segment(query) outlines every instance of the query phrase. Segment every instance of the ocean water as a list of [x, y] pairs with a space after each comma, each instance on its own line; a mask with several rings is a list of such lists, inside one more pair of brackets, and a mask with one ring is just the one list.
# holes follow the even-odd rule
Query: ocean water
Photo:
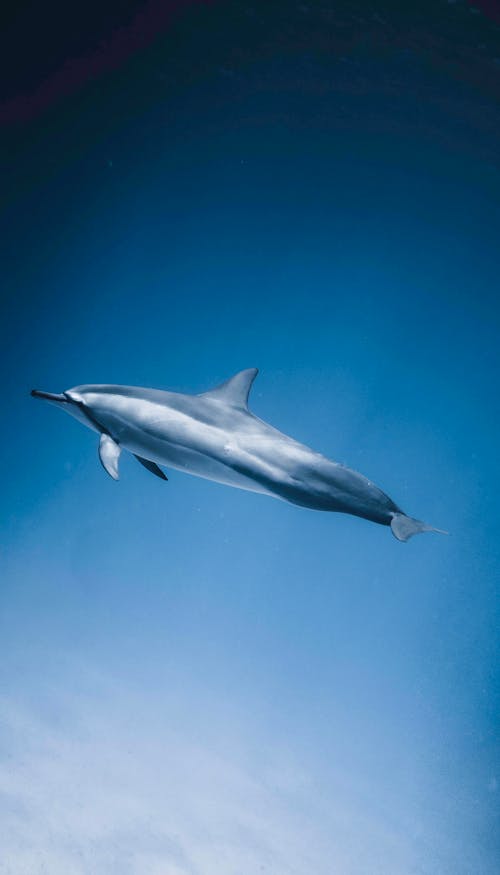
[[[2, 312], [2, 513], [0, 527], [0, 873], [74, 875], [487, 875], [498, 872], [498, 757], [499, 401], [499, 200], [498, 29], [488, 5], [426, 3], [402, 10], [386, 0], [379, 4], [177, 3], [171, 18], [149, 3], [154, 36], [102, 62], [133, 18], [108, 33], [104, 47], [71, 47], [82, 63], [40, 72], [4, 105]], [[260, 368], [250, 398], [251, 411], [295, 438], [367, 475], [410, 514], [451, 532], [448, 538], [427, 534], [400, 545], [387, 528], [350, 516], [315, 512], [171, 471], [164, 484], [123, 454], [119, 483], [108, 478], [98, 462], [96, 435], [28, 395], [32, 387], [58, 392], [81, 383], [117, 383], [202, 393], [244, 367]]]

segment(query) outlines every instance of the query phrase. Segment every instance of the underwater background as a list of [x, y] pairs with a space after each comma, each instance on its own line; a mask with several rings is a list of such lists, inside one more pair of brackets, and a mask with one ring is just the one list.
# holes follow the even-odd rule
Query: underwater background
[[[494, 4], [458, 2], [234, 2], [92, 3], [85, 11], [22, 4], [6, 23], [2, 59], [2, 189], [0, 635], [0, 873], [61, 875], [491, 875], [499, 871], [498, 642], [499, 516], [499, 26]], [[261, 369], [250, 398], [250, 410], [288, 434], [368, 476], [410, 514], [451, 532], [448, 538], [426, 534], [400, 545], [386, 528], [350, 516], [313, 512], [171, 471], [164, 484], [123, 454], [120, 483], [113, 483], [98, 464], [96, 435], [28, 395], [32, 387], [57, 392], [82, 383], [120, 383], [197, 393], [253, 365]]]

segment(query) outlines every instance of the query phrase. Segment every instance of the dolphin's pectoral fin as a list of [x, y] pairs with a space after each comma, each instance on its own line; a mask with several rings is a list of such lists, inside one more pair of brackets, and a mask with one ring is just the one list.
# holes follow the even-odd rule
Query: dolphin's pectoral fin
[[207, 392], [202, 393], [202, 397], [212, 398], [223, 402], [234, 407], [246, 409], [247, 407], [249, 393], [254, 380], [258, 373], [258, 368], [251, 368], [242, 371], [215, 388]]
[[134, 454], [137, 461], [153, 474], [166, 481], [169, 480], [167, 476], [155, 462], [149, 460], [142, 457], [138, 455]]
[[103, 433], [101, 435], [99, 446], [99, 457], [102, 464], [107, 473], [115, 480], [119, 480], [118, 463], [121, 452], [121, 448], [113, 439], [110, 435]]

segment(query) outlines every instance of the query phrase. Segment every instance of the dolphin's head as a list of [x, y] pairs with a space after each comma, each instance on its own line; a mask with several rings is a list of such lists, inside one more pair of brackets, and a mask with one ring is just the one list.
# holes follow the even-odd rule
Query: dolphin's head
[[43, 399], [55, 404], [68, 404], [68, 399], [65, 393], [51, 393], [39, 390], [33, 389], [30, 396]]
[[39, 398], [55, 405], [59, 407], [89, 427], [96, 428], [96, 425], [89, 416], [82, 398], [76, 390], [68, 390], [61, 393], [52, 393], [34, 389], [30, 392], [32, 397]]

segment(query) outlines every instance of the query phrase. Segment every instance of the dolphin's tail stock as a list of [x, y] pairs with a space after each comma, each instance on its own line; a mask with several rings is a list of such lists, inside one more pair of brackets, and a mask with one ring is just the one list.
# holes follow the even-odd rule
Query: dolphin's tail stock
[[390, 524], [392, 532], [396, 539], [405, 542], [415, 534], [427, 532], [433, 532], [443, 534], [449, 534], [448, 532], [433, 527], [423, 522], [410, 517], [401, 512], [394, 513]]

